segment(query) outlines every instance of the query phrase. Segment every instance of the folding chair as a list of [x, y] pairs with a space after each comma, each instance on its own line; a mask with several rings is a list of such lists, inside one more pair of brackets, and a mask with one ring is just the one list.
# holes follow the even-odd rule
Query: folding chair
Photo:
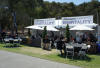
[[66, 47], [66, 58], [69, 56], [73, 57], [72, 58], [73, 60], [74, 54], [74, 46], [68, 45]]
[[80, 58], [84, 57], [85, 59], [86, 56], [87, 46], [83, 45], [80, 51], [79, 50], [79, 54], [78, 54]]
[[10, 42], [9, 39], [4, 39], [5, 46], [8, 47], [10, 46]]
[[13, 41], [13, 45], [16, 46], [20, 46], [20, 40], [18, 39], [14, 39]]

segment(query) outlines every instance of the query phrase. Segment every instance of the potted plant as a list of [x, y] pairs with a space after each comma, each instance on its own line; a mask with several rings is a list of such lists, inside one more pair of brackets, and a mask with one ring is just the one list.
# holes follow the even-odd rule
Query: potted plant
[[42, 35], [41, 44], [41, 48], [45, 49], [44, 48], [44, 47], [45, 43], [44, 45], [45, 38], [47, 35], [47, 30], [45, 25]]

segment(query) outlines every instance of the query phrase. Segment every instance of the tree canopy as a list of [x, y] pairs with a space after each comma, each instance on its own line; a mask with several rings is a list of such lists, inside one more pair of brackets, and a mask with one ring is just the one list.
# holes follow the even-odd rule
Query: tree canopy
[[[8, 9], [0, 8], [0, 24], [2, 25], [2, 29], [11, 29], [13, 24], [12, 21], [12, 12], [16, 12], [16, 20], [18, 27], [18, 29], [22, 29], [26, 26], [31, 25], [31, 17], [33, 21], [32, 21], [33, 23], [34, 19], [47, 18], [51, 18], [56, 17], [54, 18], [62, 17], [77, 16], [92, 15], [94, 15], [94, 21], [96, 24], [97, 11], [100, 12], [100, 3], [98, 0], [91, 0], [91, 2], [85, 3], [83, 3], [79, 5], [75, 5], [73, 2], [69, 3], [63, 2], [65, 3], [53, 2], [49, 2], [41, 0], [2, 0], [4, 1], [0, 0], [0, 6], [8, 6]], [[100, 15], [100, 14], [99, 12], [99, 17]], [[6, 26], [11, 26], [9, 27]]]

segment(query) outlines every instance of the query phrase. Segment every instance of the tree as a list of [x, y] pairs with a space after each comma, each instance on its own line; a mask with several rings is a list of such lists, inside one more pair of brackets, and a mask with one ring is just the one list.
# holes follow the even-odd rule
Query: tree
[[92, 2], [95, 1], [99, 1], [97, 0], [91, 0]]
[[6, 7], [1, 5], [0, 8], [0, 31], [2, 31], [4, 29], [9, 29], [10, 27], [9, 19], [9, 15], [8, 8], [4, 8]]
[[42, 35], [43, 40], [47, 34], [47, 30], [45, 25]]
[[16, 5], [19, 1], [20, 0], [8, 0], [8, 7], [11, 15], [9, 16], [12, 18], [10, 22], [11, 22], [12, 28], [12, 34], [14, 34], [14, 30], [17, 34], [17, 30], [16, 17], [16, 13], [15, 9]]
[[[18, 27], [18, 29], [24, 29], [24, 27], [31, 25], [31, 21], [34, 21], [34, 19], [47, 18], [54, 18], [54, 17], [56, 18], [61, 17], [76, 16], [92, 15], [94, 15], [94, 21], [96, 24], [97, 11], [97, 7], [100, 6], [100, 2], [96, 0], [91, 0], [91, 2], [89, 2], [83, 3], [79, 5], [75, 5], [74, 3], [65, 3], [67, 2], [63, 3], [53, 2], [49, 2], [41, 0], [0, 0], [0, 7], [1, 5], [5, 6], [8, 6], [9, 8], [9, 12], [8, 10], [6, 11], [2, 9], [0, 9], [0, 24], [3, 24], [1, 25], [3, 28], [3, 29], [8, 28], [10, 28], [11, 31], [12, 27], [14, 27], [13, 22], [12, 12], [16, 12], [16, 20]], [[9, 23], [10, 27], [6, 27], [9, 25], [5, 25], [7, 23], [5, 22]], [[5, 19], [6, 21], [6, 22], [4, 21]], [[100, 17], [100, 12], [99, 15]], [[2, 26], [3, 25], [4, 25], [6, 26]], [[6, 15], [7, 13], [7, 17]]]
[[65, 33], [68, 43], [70, 40], [70, 34], [69, 29], [69, 25], [67, 23], [66, 30], [66, 35]]

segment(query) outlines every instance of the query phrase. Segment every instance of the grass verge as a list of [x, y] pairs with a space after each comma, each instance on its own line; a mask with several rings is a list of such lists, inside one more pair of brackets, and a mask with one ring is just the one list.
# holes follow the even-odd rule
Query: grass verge
[[73, 59], [68, 59], [61, 57], [55, 49], [54, 49], [51, 51], [42, 50], [41, 48], [32, 47], [21, 45], [21, 47], [13, 48], [7, 48], [3, 47], [4, 45], [5, 44], [0, 44], [0, 50], [5, 50], [6, 51], [18, 53], [30, 56], [37, 57], [43, 59], [45, 59], [57, 62], [68, 64], [79, 66], [85, 68], [100, 68], [100, 55], [87, 55], [87, 59], [82, 60], [80, 59], [75, 59], [71, 60]]

